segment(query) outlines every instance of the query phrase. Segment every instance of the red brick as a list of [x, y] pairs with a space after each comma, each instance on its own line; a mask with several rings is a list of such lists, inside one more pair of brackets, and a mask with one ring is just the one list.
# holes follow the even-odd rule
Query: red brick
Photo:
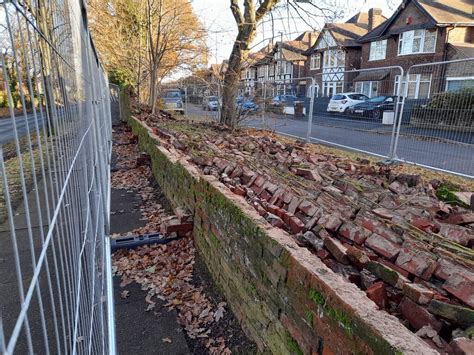
[[335, 259], [344, 264], [348, 264], [349, 262], [347, 255], [347, 249], [337, 240], [331, 237], [328, 237], [324, 239], [324, 245], [335, 258]]
[[409, 242], [405, 242], [395, 263], [397, 265], [403, 269], [425, 280], [429, 280], [437, 266], [437, 261], [436, 256], [426, 251], [419, 248], [414, 244]]
[[310, 230], [317, 225], [317, 221], [318, 221], [320, 217], [320, 213], [318, 212], [317, 214], [310, 219], [308, 221], [305, 226], [305, 229]]
[[273, 226], [279, 228], [283, 228], [285, 227], [285, 223], [283, 222], [281, 218], [280, 218], [274, 214], [270, 213], [267, 213], [266, 218], [267, 221]]
[[366, 239], [371, 235], [370, 231], [362, 227], [360, 227], [351, 222], [344, 222], [338, 231], [338, 234], [360, 245], [363, 244]]
[[365, 245], [373, 250], [377, 253], [391, 260], [393, 260], [398, 254], [401, 248], [400, 246], [394, 243], [379, 235], [374, 233], [366, 240]]
[[451, 294], [460, 299], [465, 303], [471, 307], [474, 307], [474, 273], [470, 272], [467, 270], [462, 273], [457, 273], [450, 275], [444, 284], [443, 289], [447, 291]]
[[415, 330], [418, 330], [427, 324], [437, 331], [441, 330], [442, 324], [434, 315], [432, 315], [429, 311], [423, 307], [417, 304], [408, 298], [404, 297], [401, 302], [399, 306], [399, 310], [402, 315], [404, 319], [408, 320], [410, 324]]
[[291, 232], [294, 234], [296, 234], [302, 231], [303, 230], [305, 225], [304, 224], [300, 219], [295, 216], [291, 216], [289, 219], [289, 224], [288, 222]]
[[466, 228], [460, 226], [445, 224], [440, 224], [440, 229], [439, 233], [448, 239], [452, 241], [461, 245], [466, 246], [470, 245], [474, 239], [474, 233], [471, 232]]
[[380, 309], [385, 309], [387, 306], [387, 294], [385, 286], [385, 284], [382, 280], [373, 284], [366, 290], [366, 294], [368, 298], [372, 300]]
[[433, 221], [427, 218], [420, 217], [416, 217], [412, 219], [411, 224], [415, 227], [421, 230], [428, 232], [438, 233], [440, 229], [439, 225]]
[[179, 237], [180, 236], [185, 236], [185, 235], [193, 230], [193, 223], [182, 223], [178, 220], [173, 219], [162, 224], [161, 227], [161, 233], [167, 235], [171, 234], [172, 233], [177, 233]]
[[319, 173], [316, 169], [305, 169], [297, 168], [296, 171], [296, 175], [301, 176], [306, 179], [309, 180], [318, 182], [322, 182], [322, 178]]
[[401, 268], [393, 263], [388, 261], [384, 259], [380, 259], [379, 262], [391, 268], [396, 271], [402, 275], [407, 278], [410, 276], [410, 273], [407, 271]]
[[234, 189], [234, 194], [245, 197], [246, 196], [246, 192], [242, 187], [238, 186], [237, 185]]
[[268, 201], [270, 200], [272, 196], [271, 194], [266, 191], [268, 190], [263, 189], [263, 190], [259, 195], [259, 197], [263, 200]]
[[330, 254], [327, 250], [323, 249], [319, 250], [316, 254], [321, 260], [323, 260], [327, 259], [330, 255]]
[[397, 181], [393, 181], [389, 186], [389, 190], [396, 194], [402, 194], [406, 192], [407, 190], [407, 186]]
[[349, 259], [357, 268], [361, 269], [365, 268], [368, 263], [370, 260], [364, 251], [356, 247], [349, 245], [346, 246], [347, 251], [347, 255]]
[[448, 279], [450, 275], [457, 273], [463, 273], [467, 271], [461, 266], [445, 259], [439, 259], [437, 267], [434, 273], [435, 276], [443, 280], [447, 280]]
[[474, 339], [470, 339], [463, 337], [459, 337], [461, 338], [454, 338], [450, 344], [452, 351], [454, 355], [470, 355], [474, 354]]
[[306, 200], [304, 200], [299, 204], [298, 209], [298, 210], [302, 211], [302, 212], [311, 217], [315, 215], [318, 212], [319, 208], [312, 203]]
[[264, 183], [265, 185], [266, 180], [264, 176], [263, 175], [259, 175], [254, 181], [253, 184], [259, 187], [263, 187]]
[[301, 201], [298, 197], [294, 196], [293, 197], [288, 207], [288, 212], [292, 213], [292, 214], [296, 213], [296, 211], [298, 207], [301, 202]]
[[447, 218], [443, 220], [444, 223], [460, 225], [462, 225], [474, 223], [474, 212], [464, 212], [460, 213], [454, 213], [450, 214]]
[[372, 210], [373, 213], [382, 218], [391, 220], [392, 219], [394, 215], [393, 214], [390, 210], [383, 208], [377, 208]]
[[334, 213], [329, 215], [324, 215], [319, 219], [318, 224], [319, 224], [324, 227], [328, 230], [334, 232], [339, 228], [342, 223], [341, 219], [339, 214]]
[[405, 283], [403, 286], [403, 294], [411, 299], [417, 303], [422, 304], [428, 304], [434, 296], [434, 292], [428, 288], [418, 283]]

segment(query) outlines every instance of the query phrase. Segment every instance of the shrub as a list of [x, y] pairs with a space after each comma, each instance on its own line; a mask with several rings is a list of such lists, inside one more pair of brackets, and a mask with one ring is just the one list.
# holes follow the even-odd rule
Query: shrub
[[474, 109], [474, 88], [466, 88], [461, 90], [453, 92], [446, 92], [438, 94], [429, 102], [427, 106], [428, 108], [449, 109]]

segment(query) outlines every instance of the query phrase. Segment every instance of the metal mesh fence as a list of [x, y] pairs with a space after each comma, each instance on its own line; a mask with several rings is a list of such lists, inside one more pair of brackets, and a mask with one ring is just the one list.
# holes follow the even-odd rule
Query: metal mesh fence
[[454, 172], [470, 177], [474, 177], [474, 58], [443, 62], [415, 65], [408, 70], [402, 81], [401, 89], [405, 98], [402, 113], [399, 118], [394, 151], [394, 157], [401, 160], [427, 166], [449, 172]]
[[43, 2], [22, 2], [15, 0], [0, 3], [0, 18], [5, 27], [1, 29], [0, 82], [0, 202], [0, 306], [0, 352], [6, 354], [21, 353], [115, 353], [114, 338], [111, 271], [108, 239], [110, 182], [109, 165], [111, 150], [111, 115], [108, 83], [97, 57], [87, 27], [84, 4], [80, 2], [47, 1]]
[[474, 94], [474, 58], [411, 66], [407, 71], [397, 66], [345, 71], [338, 68], [323, 68], [312, 78], [288, 78], [274, 77], [242, 82], [239, 90], [246, 100], [254, 102], [258, 105], [257, 114], [247, 117], [245, 124], [253, 127], [271, 130], [311, 142], [318, 142], [374, 155], [392, 161], [399, 160], [472, 178], [474, 174], [473, 144], [474, 140], [473, 98]]

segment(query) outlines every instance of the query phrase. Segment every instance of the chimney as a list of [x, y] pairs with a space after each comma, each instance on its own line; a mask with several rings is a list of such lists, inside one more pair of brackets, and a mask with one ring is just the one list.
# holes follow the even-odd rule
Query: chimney
[[369, 31], [373, 29], [379, 25], [385, 20], [383, 16], [382, 15], [382, 10], [379, 8], [370, 8], [368, 12], [368, 29]]

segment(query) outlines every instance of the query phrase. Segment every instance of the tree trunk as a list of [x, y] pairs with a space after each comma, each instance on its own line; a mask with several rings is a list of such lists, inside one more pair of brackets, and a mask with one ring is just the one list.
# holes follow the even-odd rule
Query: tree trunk
[[244, 24], [240, 29], [232, 50], [229, 60], [228, 67], [225, 73], [223, 91], [222, 106], [221, 123], [234, 127], [237, 122], [236, 98], [241, 74], [242, 64], [247, 57], [249, 52], [249, 47], [256, 33], [256, 23]]

